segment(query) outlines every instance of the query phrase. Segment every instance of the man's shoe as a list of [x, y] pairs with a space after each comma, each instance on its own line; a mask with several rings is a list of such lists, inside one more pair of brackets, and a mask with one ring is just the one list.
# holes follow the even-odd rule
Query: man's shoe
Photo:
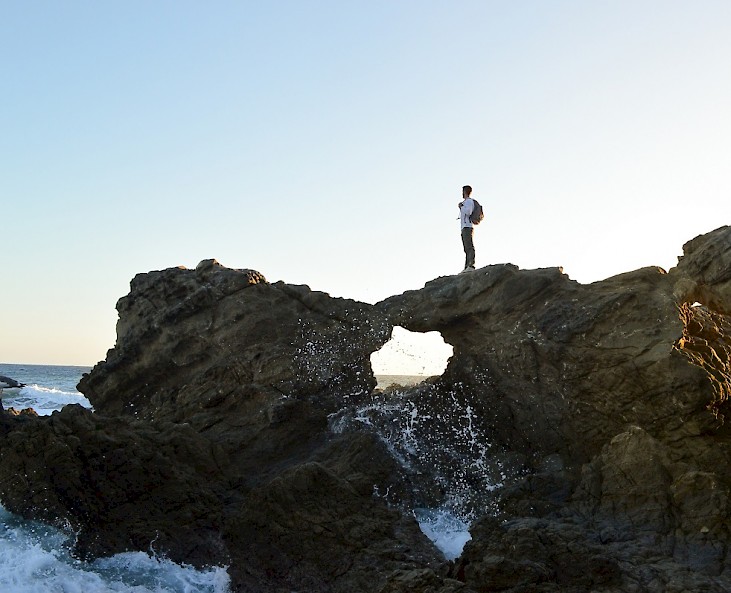
[[473, 266], [469, 266], [460, 272], [461, 273], [471, 272], [475, 270], [475, 267]]

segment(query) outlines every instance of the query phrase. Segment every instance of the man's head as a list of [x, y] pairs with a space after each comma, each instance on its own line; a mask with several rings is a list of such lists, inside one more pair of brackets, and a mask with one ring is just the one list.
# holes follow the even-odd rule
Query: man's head
[[467, 185], [466, 185], [464, 186], [463, 187], [463, 195], [466, 199], [467, 198], [471, 195], [472, 190], [471, 186]]

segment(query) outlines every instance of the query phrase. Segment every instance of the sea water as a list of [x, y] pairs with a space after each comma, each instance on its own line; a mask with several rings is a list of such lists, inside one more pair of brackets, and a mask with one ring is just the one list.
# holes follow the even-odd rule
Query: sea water
[[[230, 580], [225, 567], [216, 567], [200, 570], [143, 552], [129, 552], [89, 562], [77, 560], [70, 553], [74, 540], [74, 534], [20, 518], [0, 506], [0, 593], [228, 593]], [[2, 398], [3, 407], [21, 409], [31, 407], [40, 415], [48, 415], [68, 404], [77, 403], [91, 409], [91, 403], [75, 389], [82, 375], [89, 371], [88, 367], [0, 364], [0, 374], [26, 384], [24, 388], [4, 391]]]
[[4, 409], [12, 407], [18, 410], [32, 408], [40, 415], [48, 415], [68, 404], [76, 403], [88, 408], [92, 407], [88, 399], [78, 392], [76, 387], [83, 373], [89, 372], [90, 367], [63, 366], [0, 364], [0, 375], [6, 376], [26, 385], [19, 389], [5, 389], [0, 396]]
[[[441, 399], [441, 405], [424, 408], [410, 394], [410, 389], [401, 389], [424, 382], [428, 377], [408, 376], [379, 376], [377, 391], [353, 411], [331, 417], [331, 426], [336, 432], [347, 430], [350, 422], [359, 423], [379, 436], [398, 463], [413, 476], [428, 475], [439, 484], [444, 493], [443, 500], [436, 507], [406, 509], [413, 513], [422, 531], [443, 554], [447, 560], [454, 560], [461, 555], [464, 547], [471, 538], [469, 529], [474, 519], [487, 511], [485, 495], [501, 488], [506, 477], [501, 463], [491, 454], [489, 438], [480, 427], [475, 409], [463, 393], [451, 392], [441, 393], [426, 383], [420, 387], [430, 394], [428, 398], [435, 404]], [[380, 491], [376, 486], [374, 493], [390, 502], [389, 493]]]
[[454, 511], [447, 508], [431, 509], [415, 508], [414, 515], [422, 531], [444, 555], [447, 560], [455, 560], [461, 555], [465, 545], [472, 538], [469, 530], [470, 524], [456, 515]]

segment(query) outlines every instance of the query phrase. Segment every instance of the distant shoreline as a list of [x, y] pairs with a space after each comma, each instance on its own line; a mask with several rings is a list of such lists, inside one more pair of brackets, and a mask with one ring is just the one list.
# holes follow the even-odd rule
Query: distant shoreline
[[377, 374], [375, 375], [377, 382], [377, 387], [381, 389], [388, 387], [390, 385], [396, 384], [406, 386], [414, 385], [422, 382], [434, 375], [381, 375]]

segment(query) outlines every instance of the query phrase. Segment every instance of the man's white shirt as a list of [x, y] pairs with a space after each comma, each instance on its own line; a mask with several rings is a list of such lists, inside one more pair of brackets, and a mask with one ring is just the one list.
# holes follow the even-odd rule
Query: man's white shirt
[[473, 225], [469, 218], [472, 213], [474, 208], [474, 201], [470, 198], [466, 198], [463, 202], [460, 208], [460, 214], [461, 228], [469, 228], [473, 227]]

